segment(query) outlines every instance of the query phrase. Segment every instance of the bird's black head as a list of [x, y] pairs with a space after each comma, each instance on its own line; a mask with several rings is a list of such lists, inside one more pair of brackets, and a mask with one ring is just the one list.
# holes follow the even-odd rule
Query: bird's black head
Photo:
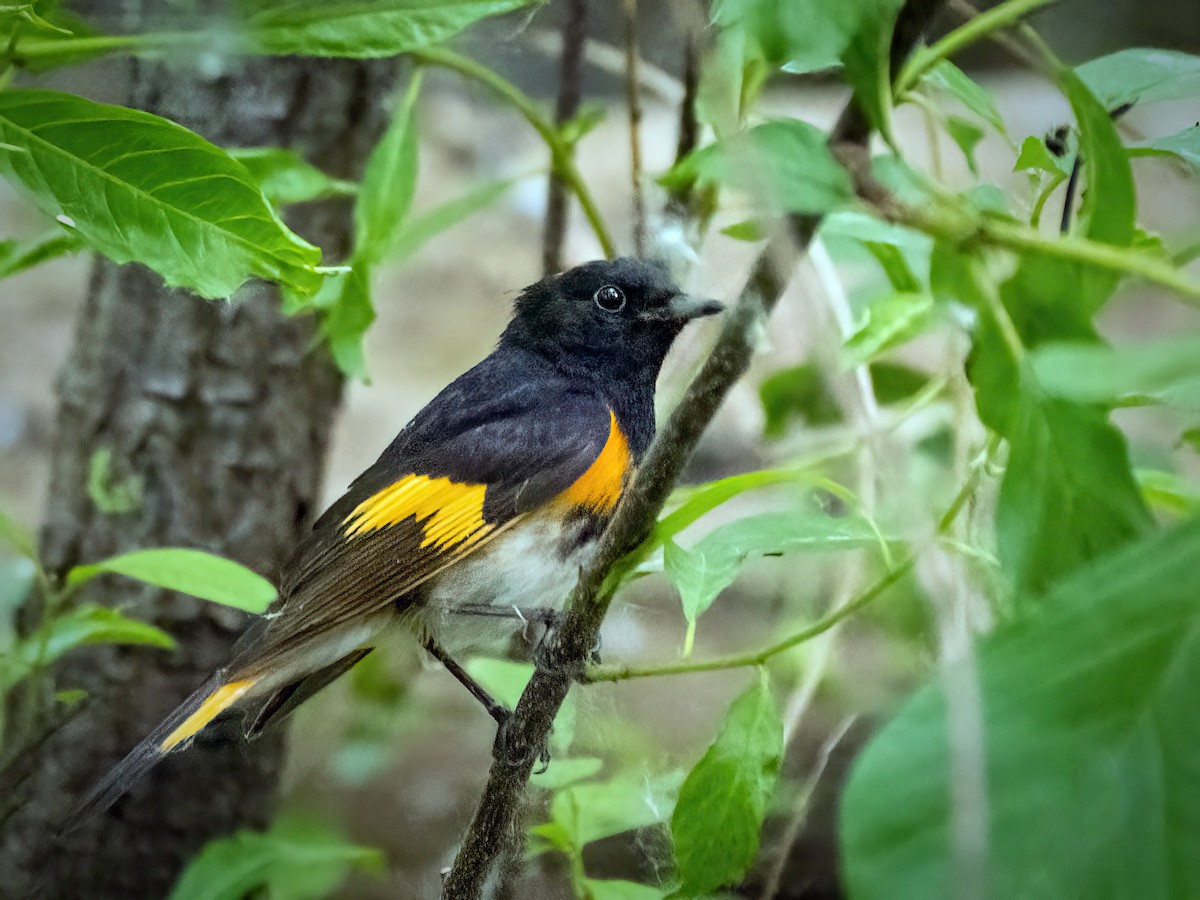
[[723, 308], [718, 302], [694, 300], [683, 293], [671, 280], [664, 266], [629, 258], [590, 262], [529, 286], [516, 301], [513, 318], [501, 341], [535, 352], [565, 371], [652, 384], [673, 341], [689, 320], [718, 312]]

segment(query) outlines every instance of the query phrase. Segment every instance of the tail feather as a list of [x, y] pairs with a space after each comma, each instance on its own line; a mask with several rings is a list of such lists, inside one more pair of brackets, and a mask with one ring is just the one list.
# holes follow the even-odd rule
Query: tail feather
[[76, 806], [67, 819], [63, 832], [68, 832], [89, 816], [107, 809], [135, 783], [171, 752], [184, 747], [209, 723], [253, 688], [259, 679], [252, 677], [226, 681], [226, 671], [219, 671], [182, 703], [98, 782]]

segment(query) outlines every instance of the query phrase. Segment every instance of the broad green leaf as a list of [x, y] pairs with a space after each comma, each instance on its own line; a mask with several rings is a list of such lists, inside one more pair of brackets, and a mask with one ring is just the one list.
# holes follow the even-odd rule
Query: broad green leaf
[[1200, 125], [1195, 125], [1177, 133], [1141, 144], [1131, 149], [1130, 153], [1137, 156], [1146, 155], [1169, 156], [1179, 159], [1189, 164], [1194, 168], [1200, 169]]
[[846, 80], [854, 90], [855, 100], [874, 129], [891, 144], [891, 117], [893, 102], [890, 52], [893, 30], [903, 0], [857, 0], [850, 2], [830, 5], [849, 7], [855, 9], [857, 20], [842, 55]]
[[744, 517], [714, 529], [687, 551], [671, 541], [664, 546], [664, 571], [679, 592], [688, 628], [683, 655], [690, 654], [696, 619], [710, 607], [719, 594], [735, 580], [746, 560], [752, 556], [775, 556], [793, 552], [821, 552], [872, 546], [879, 544], [879, 537], [866, 521], [856, 516], [836, 517], [798, 511], [785, 513], [767, 513]]
[[845, 343], [844, 348], [847, 365], [861, 365], [874, 359], [885, 351], [901, 345], [927, 331], [938, 319], [935, 301], [931, 295], [926, 293], [895, 293], [874, 301], [866, 308], [862, 322]]
[[648, 885], [622, 880], [603, 880], [587, 878], [583, 882], [591, 900], [662, 900], [666, 895], [663, 890]]
[[77, 236], [57, 230], [33, 240], [27, 241], [10, 240], [0, 241], [0, 279], [26, 270], [46, 261], [76, 252], [83, 246]]
[[578, 851], [591, 842], [663, 822], [670, 807], [669, 797], [674, 794], [679, 782], [672, 776], [643, 777], [628, 772], [602, 782], [590, 782], [571, 786], [558, 791], [551, 802], [551, 829], [541, 825], [531, 829], [532, 833], [552, 839], [556, 829], [559, 849], [572, 848]]
[[1128, 103], [1146, 103], [1167, 100], [1186, 99], [1200, 95], [1200, 57], [1172, 50], [1141, 48], [1120, 51], [1088, 62], [1076, 68], [1077, 75], [1100, 100], [1107, 110], [1113, 110]]
[[975, 155], [975, 149], [984, 137], [984, 130], [972, 122], [963, 118], [955, 116], [947, 116], [945, 123], [946, 131], [959, 148], [965, 158], [969, 171], [973, 174], [979, 176], [978, 167]]
[[120, 574], [166, 589], [180, 592], [253, 613], [263, 613], [275, 598], [276, 590], [266, 579], [242, 565], [231, 560], [199, 550], [183, 548], [156, 548], [133, 551], [91, 564], [76, 566], [68, 573], [67, 582], [71, 585], [79, 585], [102, 573]]
[[674, 897], [694, 897], [707, 894], [741, 878], [757, 856], [761, 826], [776, 784], [783, 753], [783, 726], [764, 671], [760, 668], [752, 686], [733, 702], [713, 744], [684, 780], [670, 823], [680, 886]]
[[842, 414], [838, 403], [830, 392], [818, 367], [810, 362], [777, 371], [764, 380], [760, 387], [759, 393], [765, 416], [764, 433], [767, 438], [778, 438], [785, 434], [789, 425], [798, 420], [812, 426], [830, 424], [841, 420]]
[[503, 179], [482, 183], [466, 193], [422, 214], [408, 218], [400, 225], [391, 242], [386, 255], [391, 260], [403, 259], [413, 255], [424, 246], [426, 242], [442, 232], [452, 228], [470, 216], [495, 202], [520, 179]]
[[1060, 181], [1069, 173], [1057, 157], [1049, 151], [1043, 140], [1034, 136], [1027, 136], [1022, 144], [1012, 171], [1034, 170], [1049, 173]]
[[1109, 423], [1104, 408], [1076, 404], [1048, 396], [1026, 358], [1026, 348], [1057, 340], [1097, 341], [1078, 279], [1065, 281], [1060, 262], [1034, 254], [1023, 258], [1016, 274], [1001, 287], [1001, 298], [987, 297], [992, 288], [986, 273], [954, 248], [937, 248], [932, 273], [935, 295], [973, 305], [978, 316], [968, 374], [975, 388], [978, 411], [985, 424], [1006, 438], [1011, 448], [996, 511], [998, 553], [1006, 579], [1023, 594], [1037, 593], [1078, 566], [1140, 534], [1150, 522], [1132, 473], [1123, 435]]
[[820, 228], [822, 238], [837, 237], [852, 238], [865, 243], [880, 243], [894, 246], [909, 251], [928, 253], [933, 240], [924, 234], [901, 225], [891, 223], [857, 210], [837, 210], [823, 218]]
[[855, 3], [830, 4], [812, 0], [721, 0], [713, 4], [712, 16], [714, 23], [723, 30], [735, 32], [756, 51], [770, 68], [786, 67], [789, 72], [801, 73], [833, 68], [839, 64], [841, 52], [848, 42], [854, 22]]
[[266, 3], [246, 4], [252, 10], [239, 25], [253, 49], [265, 54], [365, 58], [390, 57], [442, 43], [478, 20], [528, 6], [533, 0], [275, 0]]
[[854, 197], [848, 174], [834, 159], [827, 147], [825, 133], [806, 123], [795, 119], [770, 121], [731, 138], [703, 148], [693, 153], [663, 177], [662, 182], [669, 188], [690, 183], [718, 183], [748, 192], [757, 204], [777, 213], [820, 213], [840, 205]]
[[36, 540], [32, 531], [8, 515], [4, 510], [0, 508], [0, 540], [7, 544], [24, 556], [32, 560], [36, 560]]
[[0, 692], [10, 688], [39, 667], [48, 665], [75, 647], [105, 643], [146, 645], [169, 649], [176, 645], [171, 636], [154, 626], [128, 617], [116, 610], [92, 604], [85, 604], [56, 617], [31, 634], [17, 642], [11, 652], [0, 657]]
[[340, 370], [349, 378], [368, 380], [363, 344], [365, 333], [376, 318], [370, 289], [371, 269], [365, 262], [355, 260], [350, 271], [330, 276], [327, 280], [328, 287], [316, 296], [313, 305], [323, 310], [321, 329], [334, 359]]
[[687, 657], [692, 653], [697, 620], [700, 615], [709, 608], [719, 593], [735, 580], [741, 567], [741, 561], [730, 555], [714, 554], [711, 558], [700, 551], [688, 550], [669, 540], [663, 547], [664, 572], [678, 591], [687, 626], [682, 656]]
[[[1084, 160], [1086, 184], [1079, 213], [1079, 227], [1089, 239], [1120, 246], [1129, 246], [1134, 239], [1136, 220], [1136, 199], [1132, 172], [1126, 152], [1109, 113], [1073, 72], [1059, 72], [1060, 86], [1070, 102], [1080, 130], [1080, 150]], [[1117, 277], [1111, 277], [1107, 289], [1094, 287], [1106, 297], [1116, 283]], [[1099, 272], [1085, 269], [1084, 274], [1098, 280]]]
[[230, 148], [229, 154], [245, 167], [254, 181], [272, 203], [280, 205], [303, 202], [325, 197], [353, 195], [358, 187], [352, 183], [333, 178], [303, 159], [296, 151], [278, 147], [257, 147], [253, 148]]
[[382, 871], [384, 855], [376, 849], [347, 843], [338, 832], [323, 823], [286, 821], [277, 824], [267, 833], [244, 831], [209, 842], [190, 862], [171, 891], [168, 900], [237, 900], [263, 892], [276, 900], [315, 900], [329, 895], [345, 878], [351, 868]]
[[[1200, 897], [1200, 768], [1195, 765], [1195, 747], [1200, 744], [1200, 717], [1194, 715], [1195, 686], [1200, 678], [1200, 523], [1195, 520], [1088, 566], [1044, 598], [1035, 613], [980, 641], [973, 670], [961, 665], [915, 695], [868, 746], [853, 770], [841, 807], [841, 846], [849, 894], [862, 900], [904, 900], [954, 896], [963, 876], [955, 858], [954, 838], [961, 811], [986, 817], [986, 864], [977, 871], [979, 896], [1101, 900]], [[948, 678], [970, 680], [980, 700], [980, 727], [954, 743], [981, 747], [986, 809], [954, 810], [954, 776], [976, 763], [954, 758], [943, 685]]]
[[1080, 403], [1102, 403], [1111, 405], [1130, 397], [1156, 397], [1175, 405], [1193, 405], [1200, 400], [1200, 336], [1193, 334], [1135, 346], [1115, 347], [1093, 343], [1050, 343], [1037, 348], [1030, 357], [1033, 371], [1045, 391], [1050, 395]]
[[955, 98], [966, 108], [1002, 135], [1006, 134], [1006, 127], [992, 95], [955, 65], [947, 60], [943, 59], [921, 77], [923, 83], [934, 87]]
[[95, 103], [67, 94], [41, 90], [6, 90], [0, 96], [0, 172], [22, 190], [39, 208], [71, 229], [86, 244], [117, 262], [139, 262], [154, 269], [172, 286], [186, 287], [208, 298], [227, 298], [252, 276], [277, 281], [304, 295], [314, 292], [321, 284], [320, 251], [287, 229], [241, 164], [202, 137], [166, 119], [123, 107]]
[[422, 80], [422, 69], [414, 73], [402, 100], [395, 110], [388, 128], [368, 159], [355, 208], [355, 258], [370, 264], [377, 263], [385, 254], [399, 227], [407, 215], [415, 191], [418, 166], [418, 139], [416, 119], [416, 104]]

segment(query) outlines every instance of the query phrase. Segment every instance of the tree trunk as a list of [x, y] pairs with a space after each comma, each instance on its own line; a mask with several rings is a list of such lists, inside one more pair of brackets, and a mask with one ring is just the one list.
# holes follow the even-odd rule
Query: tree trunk
[[[315, 336], [312, 318], [284, 318], [274, 287], [252, 285], [236, 303], [208, 302], [165, 286], [144, 267], [96, 264], [73, 351], [60, 380], [58, 425], [41, 553], [50, 573], [142, 546], [190, 546], [219, 551], [273, 578], [311, 520], [342, 380]], [[90, 583], [79, 599], [115, 606], [160, 625], [179, 638], [178, 650], [105, 646], [74, 651], [54, 673], [53, 689], [86, 689], [87, 707], [28, 754], [11, 813], [0, 833], [0, 894], [6, 897], [158, 898], [166, 894], [184, 864], [206, 841], [244, 826], [263, 826], [272, 813], [281, 761], [281, 739], [268, 737], [249, 747], [227, 736], [203, 737], [187, 752], [170, 758], [109, 811], [62, 838], [56, 836], [65, 814], [84, 790], [220, 664], [245, 621], [240, 613], [112, 576]], [[289, 59], [222, 60], [223, 73], [184, 72], [161, 64], [132, 63], [131, 105], [167, 116], [227, 146], [288, 145], [337, 176], [356, 178], [384, 122], [392, 68], [389, 64]], [[292, 226], [335, 259], [348, 250], [351, 222], [348, 202], [307, 204], [289, 217]], [[95, 453], [111, 451], [110, 477], [141, 482], [137, 508], [122, 514], [103, 513], [89, 496], [89, 469]]]

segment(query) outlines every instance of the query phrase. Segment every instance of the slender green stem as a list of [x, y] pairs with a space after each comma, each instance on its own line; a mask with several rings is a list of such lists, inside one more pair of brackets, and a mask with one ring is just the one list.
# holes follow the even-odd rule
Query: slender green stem
[[[774, 644], [759, 650], [710, 660], [646, 666], [597, 666], [588, 669], [584, 679], [587, 683], [623, 681], [635, 678], [725, 670], [763, 665], [773, 657], [825, 633], [878, 598], [914, 569], [917, 557], [915, 553], [904, 559], [866, 589], [815, 622]], [[992, 434], [984, 451], [971, 470], [958, 492], [938, 521], [937, 535], [945, 536], [977, 490], [1001, 444], [1001, 437]]]
[[929, 47], [915, 51], [901, 69], [895, 83], [895, 93], [898, 97], [909, 90], [921, 76], [943, 59], [948, 58], [965, 47], [996, 32], [1011, 26], [1034, 10], [1055, 0], [1009, 0], [1004, 3], [972, 18]]
[[612, 259], [616, 254], [615, 245], [601, 216], [594, 199], [575, 165], [571, 148], [534, 102], [514, 85], [487, 68], [463, 56], [441, 48], [426, 48], [408, 54], [422, 63], [443, 67], [482, 84], [518, 111], [539, 134], [550, 149], [553, 167], [576, 196], [606, 256]]
[[864, 591], [817, 621], [779, 642], [758, 651], [703, 661], [647, 666], [600, 666], [588, 669], [584, 680], [588, 683], [621, 681], [636, 678], [724, 670], [762, 665], [775, 656], [826, 632], [873, 601], [908, 573], [915, 564], [915, 557], [908, 557]]
[[982, 242], [1015, 250], [1028, 250], [1063, 259], [1140, 277], [1178, 292], [1193, 305], [1200, 305], [1200, 284], [1186, 277], [1167, 262], [1134, 249], [1110, 245], [1072, 236], [1048, 238], [1029, 228], [996, 220], [990, 220], [982, 224], [978, 237]]

